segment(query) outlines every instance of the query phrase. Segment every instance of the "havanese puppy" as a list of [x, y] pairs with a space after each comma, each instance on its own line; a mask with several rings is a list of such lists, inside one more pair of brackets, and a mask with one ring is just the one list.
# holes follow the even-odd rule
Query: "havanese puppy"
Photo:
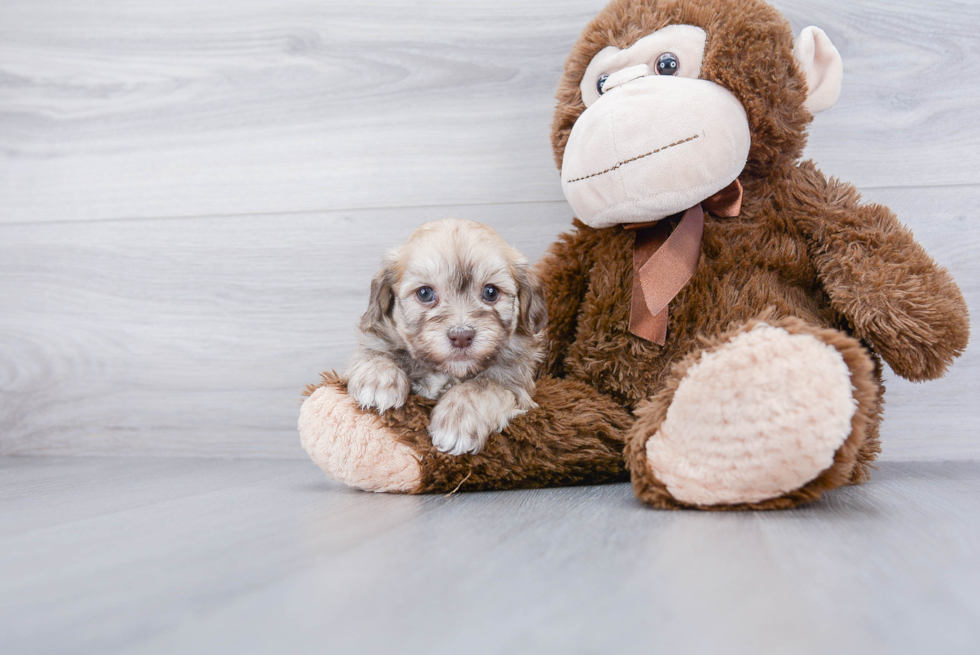
[[488, 226], [467, 220], [449, 219], [422, 224], [404, 245], [386, 254], [382, 268], [372, 280], [368, 311], [360, 318], [360, 344], [346, 371], [349, 395], [362, 407], [382, 411], [403, 406], [410, 392], [438, 401], [430, 417], [429, 431], [434, 447], [449, 454], [479, 453], [491, 433], [503, 431], [511, 419], [536, 406], [532, 400], [535, 370], [543, 352], [547, 319], [545, 300], [536, 278], [526, 259]]

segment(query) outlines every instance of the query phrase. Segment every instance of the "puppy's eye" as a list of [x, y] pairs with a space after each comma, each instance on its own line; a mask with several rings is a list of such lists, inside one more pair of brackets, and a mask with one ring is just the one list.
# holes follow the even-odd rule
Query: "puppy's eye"
[[659, 75], [673, 76], [679, 71], [679, 61], [676, 55], [668, 52], [663, 54], [658, 58], [655, 66], [656, 72]]
[[418, 289], [415, 294], [418, 300], [424, 304], [428, 304], [434, 301], [435, 297], [434, 290], [430, 287], [425, 286]]
[[495, 286], [491, 285], [485, 285], [482, 291], [482, 298], [484, 302], [490, 303], [494, 303], [498, 299], [499, 295], [499, 290]]

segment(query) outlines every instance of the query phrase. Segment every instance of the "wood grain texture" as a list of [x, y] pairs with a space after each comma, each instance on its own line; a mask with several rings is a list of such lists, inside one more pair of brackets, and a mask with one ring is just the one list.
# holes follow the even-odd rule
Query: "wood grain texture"
[[[562, 200], [548, 140], [554, 90], [569, 46], [605, 0], [509, 0], [346, 3], [268, 0], [116, 0], [101, 2], [6, 0], [0, 10], [0, 222], [16, 222], [310, 211], [352, 208]], [[847, 72], [840, 104], [816, 120], [809, 152], [831, 172], [864, 187], [980, 183], [980, 134], [973, 119], [980, 97], [980, 5], [970, 0], [877, 0], [854, 3], [837, 0], [777, 0], [798, 31], [810, 23], [824, 27], [843, 52]]]
[[[0, 4], [0, 454], [152, 454], [303, 458], [294, 429], [300, 388], [325, 368], [342, 368], [354, 345], [353, 326], [365, 305], [368, 281], [384, 249], [404, 239], [421, 221], [454, 215], [489, 222], [535, 260], [569, 221], [547, 139], [555, 85], [568, 48], [603, 0], [398, 3], [390, 0], [361, 3], [241, 0], [113, 1], [94, 4], [8, 0]], [[966, 2], [779, 0], [797, 31], [811, 22], [825, 27], [844, 54], [847, 70], [841, 104], [816, 119], [808, 152], [824, 170], [865, 188], [869, 199], [890, 204], [940, 262], [950, 268], [976, 308], [979, 290], [980, 129], [973, 120], [980, 87], [980, 6]], [[943, 381], [919, 386], [890, 380], [884, 437], [885, 459], [980, 458], [976, 422], [980, 359], [974, 346]]]
[[629, 485], [420, 497], [389, 496], [357, 492], [331, 483], [309, 462], [182, 459], [0, 458], [0, 649], [6, 653], [358, 653], [759, 653], [966, 654], [980, 650], [980, 463], [886, 463], [864, 487], [837, 490], [812, 506], [786, 512], [727, 514], [653, 511], [634, 502]]
[[565, 203], [367, 210], [295, 215], [0, 225], [0, 391], [0, 454], [153, 453], [304, 457], [296, 431], [301, 389], [327, 368], [343, 368], [355, 345], [355, 323], [366, 308], [369, 284], [385, 249], [403, 241], [420, 222], [455, 215], [491, 223], [509, 240], [535, 260], [570, 219]]
[[[327, 368], [342, 369], [355, 346], [354, 325], [366, 306], [367, 289], [385, 248], [402, 240], [422, 221], [453, 215], [487, 222], [535, 260], [570, 219], [564, 202], [512, 205], [366, 210], [295, 215], [11, 225], [0, 226], [0, 308], [0, 454], [150, 454], [303, 457], [295, 431], [300, 389]], [[884, 433], [885, 459], [980, 458], [975, 398], [980, 396], [980, 358], [973, 346], [943, 380], [922, 385], [889, 380]], [[955, 196], [962, 205], [955, 210], [945, 189], [879, 190], [867, 199], [891, 204], [912, 226], [922, 244], [960, 280], [970, 306], [980, 306], [980, 239], [969, 218], [980, 203], [980, 188]]]

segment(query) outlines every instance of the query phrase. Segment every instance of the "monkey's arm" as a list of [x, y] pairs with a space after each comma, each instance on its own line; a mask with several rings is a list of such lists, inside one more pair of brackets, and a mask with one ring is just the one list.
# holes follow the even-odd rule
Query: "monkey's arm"
[[535, 266], [546, 297], [548, 316], [548, 340], [544, 373], [556, 377], [564, 377], [564, 359], [570, 345], [574, 341], [580, 307], [588, 287], [588, 273], [592, 266], [591, 254], [592, 234], [594, 230], [585, 226], [576, 219], [574, 231], [559, 235], [558, 240], [551, 245], [547, 253]]
[[948, 272], [937, 265], [887, 207], [873, 204], [862, 206], [858, 192], [850, 185], [826, 179], [809, 161], [797, 169], [798, 178], [792, 186], [800, 209], [799, 222], [804, 231], [814, 263], [833, 306], [850, 321], [855, 336], [868, 340], [897, 374], [909, 380], [918, 381], [941, 377], [954, 358], [964, 353], [969, 337], [968, 311], [960, 290]]

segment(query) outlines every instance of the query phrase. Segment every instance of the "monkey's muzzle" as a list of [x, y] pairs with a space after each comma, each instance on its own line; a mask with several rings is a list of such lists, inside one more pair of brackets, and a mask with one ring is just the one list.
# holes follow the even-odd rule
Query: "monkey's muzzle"
[[562, 166], [562, 188], [577, 217], [588, 225], [599, 228], [620, 224], [650, 222], [684, 211], [728, 186], [738, 177], [747, 160], [751, 139], [746, 113], [737, 98], [725, 88], [706, 80], [650, 75], [631, 80], [608, 91], [585, 110], [574, 125], [565, 148]]

